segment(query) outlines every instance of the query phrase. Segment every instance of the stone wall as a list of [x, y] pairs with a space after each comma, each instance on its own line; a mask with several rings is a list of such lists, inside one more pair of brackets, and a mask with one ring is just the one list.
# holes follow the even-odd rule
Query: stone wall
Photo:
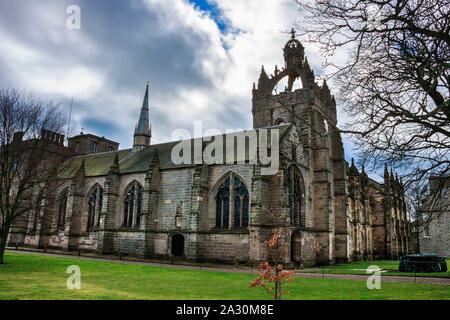
[[423, 230], [423, 227], [420, 227], [419, 239], [420, 243], [419, 242], [420, 253], [432, 253], [441, 256], [446, 257], [450, 257], [450, 211], [446, 211], [437, 217], [430, 221], [429, 226], [429, 237], [425, 237]]

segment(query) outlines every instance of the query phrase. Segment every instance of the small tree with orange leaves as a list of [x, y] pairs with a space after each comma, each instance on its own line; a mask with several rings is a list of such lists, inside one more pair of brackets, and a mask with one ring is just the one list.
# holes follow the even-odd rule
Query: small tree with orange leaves
[[[250, 284], [250, 288], [258, 286], [263, 287], [267, 292], [273, 296], [275, 300], [281, 300], [282, 294], [288, 294], [288, 291], [282, 291], [282, 283], [287, 283], [293, 281], [293, 274], [297, 271], [293, 270], [287, 271], [283, 271], [283, 266], [275, 261], [273, 266], [267, 261], [265, 261], [260, 264], [258, 268], [259, 274]], [[271, 239], [265, 241], [265, 245], [270, 249], [277, 249], [282, 246], [284, 241], [280, 240], [281, 236], [281, 232], [275, 231]]]

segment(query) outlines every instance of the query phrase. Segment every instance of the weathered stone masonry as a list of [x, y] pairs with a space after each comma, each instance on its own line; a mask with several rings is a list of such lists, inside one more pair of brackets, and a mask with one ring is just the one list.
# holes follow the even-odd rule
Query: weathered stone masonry
[[[119, 150], [114, 146], [110, 152], [80, 154], [67, 160], [60, 178], [64, 181], [55, 205], [46, 207], [32, 227], [13, 227], [9, 243], [35, 247], [51, 247], [63, 250], [86, 250], [102, 254], [125, 254], [143, 257], [177, 257], [191, 260], [233, 262], [261, 261], [274, 258], [264, 244], [276, 229], [281, 230], [287, 245], [281, 252], [283, 262], [307, 266], [376, 258], [393, 258], [412, 249], [409, 223], [406, 218], [406, 210], [401, 182], [386, 170], [383, 184], [370, 180], [362, 167], [360, 173], [352, 161], [351, 166], [345, 161], [342, 140], [337, 127], [336, 103], [326, 82], [319, 86], [304, 54], [304, 48], [293, 35], [284, 48], [285, 67], [269, 76], [263, 67], [257, 84], [253, 85], [252, 109], [254, 129], [278, 130], [280, 134], [280, 169], [273, 175], [263, 175], [260, 170], [264, 167], [258, 162], [207, 165], [203, 164], [173, 164], [170, 152], [177, 142], [151, 145], [151, 129], [149, 125], [148, 84], [138, 123], [135, 130], [133, 149]], [[275, 87], [282, 78], [289, 78], [284, 92], [274, 94]], [[302, 81], [302, 89], [292, 90], [295, 81]], [[84, 145], [84, 138], [81, 134], [72, 140]]]

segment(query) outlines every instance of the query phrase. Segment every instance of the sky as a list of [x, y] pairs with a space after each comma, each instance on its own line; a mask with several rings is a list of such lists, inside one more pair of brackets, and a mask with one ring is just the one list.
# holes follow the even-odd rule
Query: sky
[[[288, 32], [301, 16], [293, 0], [131, 0], [127, 1], [111, 0], [7, 0], [0, 3], [0, 86], [12, 88], [59, 103], [68, 116], [72, 97], [73, 103], [69, 136], [78, 135], [81, 130], [119, 142], [121, 149], [132, 147], [134, 127], [138, 119], [147, 80], [150, 84], [149, 97], [153, 144], [170, 141], [173, 130], [182, 128], [193, 132], [194, 121], [203, 120], [203, 129], [216, 128], [223, 132], [227, 129], [252, 129], [251, 92], [253, 82], [257, 82], [262, 64], [269, 73], [277, 66], [284, 66], [282, 48], [290, 36]], [[308, 60], [318, 79], [326, 74], [318, 48], [303, 42]], [[80, 29], [68, 29], [67, 22], [74, 13], [66, 11], [71, 4], [80, 7]], [[344, 137], [347, 162], [354, 156], [351, 142]], [[342, 108], [338, 107], [338, 125], [346, 120]], [[336, 61], [345, 61], [345, 56], [335, 56]], [[336, 91], [330, 83], [331, 92]]]

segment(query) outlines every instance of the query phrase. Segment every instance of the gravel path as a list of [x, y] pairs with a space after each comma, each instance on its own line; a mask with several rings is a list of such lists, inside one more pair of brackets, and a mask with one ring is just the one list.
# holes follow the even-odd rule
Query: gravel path
[[[164, 263], [128, 260], [122, 260], [115, 258], [104, 258], [96, 256], [79, 256], [67, 254], [55, 253], [44, 253], [41, 251], [15, 250], [8, 250], [7, 248], [6, 252], [14, 253], [40, 255], [55, 257], [72, 258], [95, 261], [99, 261], [119, 263], [144, 265], [178, 269], [199, 270], [236, 273], [253, 274], [257, 274], [257, 268], [234, 268], [227, 266], [210, 266], [200, 265], [170, 264]], [[387, 282], [414, 282], [427, 284], [446, 285], [450, 285], [450, 278], [422, 277], [398, 276], [382, 276], [382, 281]], [[299, 272], [294, 276], [305, 278], [319, 278], [366, 281], [370, 275], [354, 275], [332, 274], [303, 273]]]

